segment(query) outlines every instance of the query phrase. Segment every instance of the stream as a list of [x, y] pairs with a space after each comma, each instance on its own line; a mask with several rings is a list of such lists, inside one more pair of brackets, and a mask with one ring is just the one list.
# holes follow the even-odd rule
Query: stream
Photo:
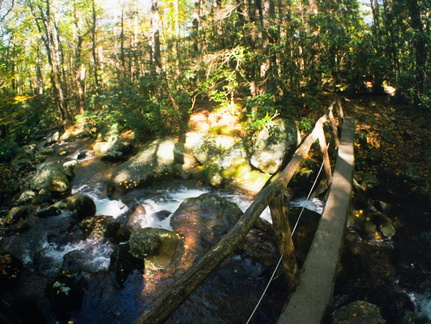
[[[65, 212], [58, 216], [43, 218], [34, 216], [28, 220], [29, 230], [5, 237], [0, 237], [0, 249], [9, 251], [25, 264], [19, 286], [5, 297], [11, 299], [28, 300], [40, 310], [43, 320], [32, 322], [53, 324], [70, 321], [79, 324], [118, 323], [132, 323], [164, 289], [168, 289], [173, 282], [169, 275], [136, 268], [127, 275], [120, 285], [111, 266], [113, 254], [126, 242], [116, 243], [102, 237], [90, 237], [83, 239], [75, 233], [69, 231], [71, 227], [71, 212]], [[246, 323], [253, 311], [273, 272], [279, 258], [272, 233], [254, 228], [238, 249], [219, 266], [169, 319], [166, 323]], [[171, 216], [185, 199], [199, 196], [205, 193], [214, 193], [226, 200], [233, 202], [244, 212], [252, 202], [253, 197], [246, 192], [229, 189], [216, 189], [204, 186], [197, 180], [172, 179], [168, 181], [155, 182], [148, 186], [128, 192], [118, 200], [112, 200], [106, 196], [107, 183], [114, 168], [113, 164], [102, 162], [99, 157], [90, 156], [79, 161], [72, 183], [72, 194], [84, 194], [92, 198], [96, 205], [96, 216], [101, 218], [112, 217], [115, 221], [122, 222], [136, 205], [144, 206], [147, 216], [140, 219], [139, 228], [150, 227], [172, 230], [170, 222]], [[394, 261], [397, 273], [394, 278], [386, 278], [388, 283], [401, 288], [411, 301], [415, 315], [422, 323], [431, 320], [431, 229], [427, 220], [422, 224], [410, 226], [406, 232], [399, 231], [393, 241], [374, 241], [373, 253], [388, 254]], [[68, 311], [69, 318], [58, 318], [47, 295], [47, 285], [63, 271], [76, 273], [76, 278], [84, 287], [81, 305], [78, 310]], [[282, 275], [278, 273], [250, 323], [275, 323], [287, 298]], [[335, 306], [341, 306], [349, 300], [363, 297], [348, 278], [334, 296]], [[324, 203], [316, 198], [309, 200], [300, 198], [289, 202], [290, 207], [299, 209], [303, 207], [318, 214], [323, 212]], [[268, 223], [272, 223], [268, 207], [260, 217]], [[404, 210], [399, 214], [410, 215], [412, 211]], [[68, 158], [74, 159], [77, 152], [72, 152]], [[409, 227], [402, 223], [399, 228]], [[368, 290], [365, 295], [371, 296]]]

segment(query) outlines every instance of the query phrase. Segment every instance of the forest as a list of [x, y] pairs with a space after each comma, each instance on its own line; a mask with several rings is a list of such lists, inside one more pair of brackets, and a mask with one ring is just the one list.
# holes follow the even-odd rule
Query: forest
[[389, 87], [396, 89], [396, 100], [411, 104], [414, 109], [429, 110], [431, 101], [429, 72], [431, 65], [429, 51], [431, 36], [430, 22], [431, 4], [429, 0], [345, 0], [341, 1], [291, 0], [178, 0], [166, 1], [150, 0], [127, 0], [107, 3], [95, 0], [1, 0], [0, 5], [0, 162], [8, 162], [19, 146], [53, 127], [64, 127], [91, 119], [101, 130], [114, 127], [120, 132], [131, 129], [137, 138], [183, 133], [189, 116], [198, 103], [209, 102], [225, 107], [239, 105], [246, 110], [250, 127], [257, 127], [275, 113], [295, 115], [304, 124], [310, 123], [306, 110], [319, 106], [317, 94], [326, 92], [382, 94]]
[[[228, 233], [239, 241], [219, 259], [218, 268], [174, 314], [171, 320], [229, 323], [245, 322], [266, 284], [273, 282], [252, 323], [275, 323], [297, 279], [285, 278], [275, 266], [278, 256], [274, 218], [286, 219], [285, 225], [302, 216], [298, 202], [313, 204], [290, 240], [294, 249], [286, 263], [301, 271], [323, 210], [332, 178], [330, 166], [339, 164], [335, 156], [345, 124], [351, 126], [354, 156], [352, 190], [349, 200], [343, 246], [327, 323], [344, 304], [359, 301], [359, 308], [348, 311], [350, 320], [379, 307], [382, 313], [372, 315], [376, 322], [399, 323], [428, 323], [431, 318], [431, 144], [431, 50], [431, 0], [0, 0], [0, 287], [0, 322], [69, 323], [130, 323], [142, 315], [161, 291], [175, 291], [170, 285], [199, 260], [206, 260], [207, 250]], [[268, 188], [279, 180], [280, 169], [297, 157], [301, 142], [311, 146], [288, 188], [270, 202], [270, 210], [244, 225], [242, 207]], [[321, 133], [317, 143], [312, 130], [316, 121]], [[169, 298], [176, 303], [188, 296], [180, 289], [181, 298]], [[242, 230], [242, 237], [230, 231], [234, 226]], [[322, 156], [326, 182], [320, 174]], [[363, 301], [374, 305], [363, 311]], [[323, 133], [323, 128], [332, 128], [332, 135]], [[175, 311], [161, 300], [162, 308]], [[283, 147], [272, 145], [284, 140]]]

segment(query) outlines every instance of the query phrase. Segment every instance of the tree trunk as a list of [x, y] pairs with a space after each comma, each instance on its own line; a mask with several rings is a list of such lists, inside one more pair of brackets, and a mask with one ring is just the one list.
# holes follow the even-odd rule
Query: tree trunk
[[92, 24], [91, 33], [92, 47], [91, 47], [93, 63], [93, 74], [94, 82], [96, 93], [98, 93], [100, 85], [99, 84], [98, 69], [99, 71], [99, 61], [97, 53], [97, 18], [96, 5], [95, 1], [97, 0], [92, 0]]
[[421, 20], [421, 15], [419, 5], [417, 0], [409, 0], [409, 10], [411, 18], [410, 21], [411, 26], [415, 32], [414, 36], [413, 43], [415, 47], [415, 64], [416, 62], [415, 71], [417, 87], [417, 94], [415, 100], [417, 105], [419, 103], [418, 100], [420, 95], [424, 93], [425, 87], [426, 70], [427, 54], [426, 46], [427, 42], [427, 36], [424, 32], [424, 27]]
[[160, 72], [158, 67], [161, 66], [161, 61], [160, 38], [160, 19], [158, 7], [158, 0], [152, 0], [151, 5], [151, 39], [152, 59], [151, 64], [156, 68], [156, 72]]
[[30, 0], [26, 2], [29, 6], [46, 49], [51, 73], [51, 82], [54, 96], [57, 107], [61, 115], [63, 123], [67, 126], [72, 124], [73, 120], [67, 107], [64, 90], [65, 88], [65, 81], [64, 83], [61, 67], [61, 55], [59, 47], [57, 30], [51, 13], [49, 0], [44, 0], [45, 8], [41, 7], [43, 3], [37, 6], [38, 11], [37, 13], [34, 3]]

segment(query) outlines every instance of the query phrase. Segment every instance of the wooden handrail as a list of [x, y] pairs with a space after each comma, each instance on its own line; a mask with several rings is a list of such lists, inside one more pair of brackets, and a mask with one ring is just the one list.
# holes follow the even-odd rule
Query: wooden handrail
[[[333, 109], [329, 109], [327, 113], [317, 121], [313, 130], [296, 150], [291, 160], [279, 175], [256, 195], [253, 202], [230, 231], [214, 246], [176, 281], [170, 288], [165, 290], [151, 305], [145, 312], [135, 320], [134, 324], [149, 323], [161, 323], [166, 320], [205, 279], [224, 259], [230, 255], [251, 229], [265, 208], [270, 205], [274, 228], [279, 246], [280, 253], [284, 255], [283, 267], [288, 278], [290, 289], [294, 289], [296, 284], [298, 271], [290, 231], [290, 226], [288, 222], [284, 200], [284, 191], [308, 153], [313, 143], [318, 139], [322, 141], [325, 137], [323, 133], [323, 126], [325, 122], [330, 121], [329, 113]], [[329, 157], [326, 150], [322, 150], [326, 162], [325, 170], [329, 163]], [[327, 176], [331, 178], [329, 169]]]

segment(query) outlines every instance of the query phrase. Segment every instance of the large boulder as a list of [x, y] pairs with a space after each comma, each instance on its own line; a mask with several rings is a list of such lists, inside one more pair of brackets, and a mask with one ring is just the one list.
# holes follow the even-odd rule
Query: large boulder
[[96, 129], [94, 125], [90, 123], [82, 123], [84, 124], [75, 125], [66, 130], [60, 137], [61, 142], [62, 141], [73, 141], [80, 138], [84, 138], [92, 136], [95, 133]]
[[200, 164], [204, 165], [223, 153], [232, 146], [238, 141], [235, 137], [226, 135], [207, 134], [192, 132], [187, 134], [186, 144], [192, 149], [193, 155]]
[[31, 189], [38, 191], [44, 189], [50, 192], [55, 193], [59, 193], [63, 194], [71, 190], [70, 184], [62, 166], [55, 163], [43, 163], [37, 167], [36, 173], [30, 181], [30, 185]]
[[65, 206], [69, 211], [76, 212], [77, 219], [84, 219], [91, 216], [94, 216], [96, 212], [96, 207], [95, 203], [92, 198], [86, 195], [82, 194], [77, 194], [64, 199]]
[[258, 134], [254, 145], [252, 149], [252, 154], [250, 158], [250, 162], [252, 166], [266, 173], [273, 174], [279, 170], [285, 160], [294, 152], [300, 141], [300, 134], [297, 125], [293, 119], [276, 119], [268, 123]]
[[250, 155], [244, 142], [239, 142], [228, 150], [218, 158], [204, 166], [204, 173], [207, 181], [211, 186], [218, 187], [227, 184], [250, 191], [257, 192], [263, 187], [269, 178], [269, 175], [254, 169], [252, 167], [249, 162], [249, 157]]
[[176, 139], [168, 139], [166, 140], [157, 140], [144, 147], [134, 156], [124, 163], [116, 167], [112, 174], [108, 189], [108, 195], [113, 198], [118, 198], [129, 189], [132, 189], [142, 185], [148, 180], [152, 178], [169, 175], [173, 175], [177, 172], [175, 168], [176, 161], [175, 158], [175, 153]]
[[174, 213], [171, 218], [171, 225], [174, 230], [184, 238], [184, 253], [182, 258], [181, 267], [188, 268], [193, 262], [197, 258], [204, 254], [222, 238], [235, 224], [242, 214], [241, 209], [234, 203], [225, 200], [217, 196], [210, 194], [204, 194], [198, 197], [189, 198], [184, 201]]
[[131, 233], [130, 240], [129, 239], [130, 252], [134, 257], [145, 260], [145, 268], [151, 270], [162, 269], [168, 267], [173, 259], [173, 257], [179, 248], [180, 237], [177, 233], [165, 229], [148, 227], [139, 229]]
[[113, 162], [124, 160], [131, 149], [131, 145], [122, 140], [118, 135], [111, 135], [106, 142], [97, 142], [93, 148], [96, 153], [102, 156], [102, 160]]

